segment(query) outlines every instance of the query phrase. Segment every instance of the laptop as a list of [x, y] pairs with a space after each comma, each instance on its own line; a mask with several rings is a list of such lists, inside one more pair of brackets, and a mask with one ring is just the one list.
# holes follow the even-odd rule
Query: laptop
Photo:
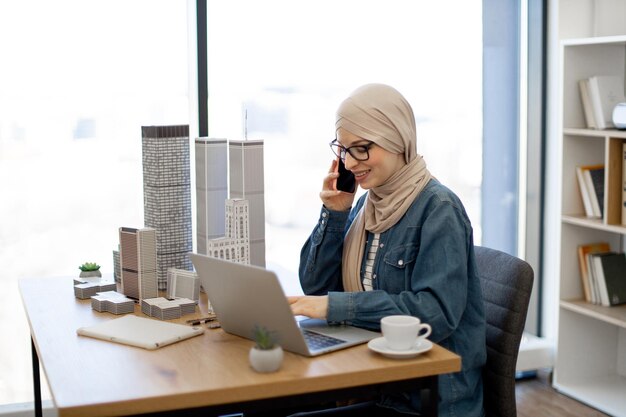
[[294, 316], [276, 274], [263, 268], [227, 261], [198, 254], [190, 253], [190, 258], [222, 328], [227, 332], [252, 340], [254, 326], [263, 326], [277, 335], [277, 341], [285, 350], [305, 356], [315, 356], [367, 342], [372, 339], [380, 337], [379, 333], [344, 324], [330, 324], [324, 320], [308, 318], [299, 320]]

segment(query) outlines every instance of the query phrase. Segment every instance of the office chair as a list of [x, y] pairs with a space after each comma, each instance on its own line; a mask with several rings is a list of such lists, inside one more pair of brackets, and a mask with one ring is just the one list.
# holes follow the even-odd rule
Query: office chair
[[500, 251], [484, 247], [476, 246], [475, 251], [478, 273], [481, 281], [487, 326], [486, 331], [487, 359], [483, 372], [484, 405], [486, 417], [516, 417], [515, 379], [516, 363], [534, 278], [533, 270], [527, 262]]

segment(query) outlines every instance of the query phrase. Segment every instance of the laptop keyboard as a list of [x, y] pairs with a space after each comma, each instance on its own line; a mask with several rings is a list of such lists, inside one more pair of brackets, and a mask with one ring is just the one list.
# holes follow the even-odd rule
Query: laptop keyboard
[[306, 342], [310, 349], [317, 350], [326, 348], [340, 344], [346, 341], [329, 336], [314, 332], [308, 330], [302, 329], [303, 334]]

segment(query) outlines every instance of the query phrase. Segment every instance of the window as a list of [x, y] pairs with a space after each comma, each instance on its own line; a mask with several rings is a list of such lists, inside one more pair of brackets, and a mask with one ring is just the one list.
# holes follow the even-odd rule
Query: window
[[113, 250], [117, 248], [119, 226], [143, 227], [143, 198], [141, 152], [141, 125], [189, 124], [187, 33], [187, 4], [176, 0], [96, 1], [60, 0], [52, 2], [0, 2], [0, 55], [3, 63], [0, 67], [0, 189], [3, 193], [0, 208], [0, 281], [4, 289], [0, 294], [0, 330], [15, 337], [0, 340], [0, 404], [32, 401], [32, 373], [28, 327], [17, 288], [17, 279], [22, 277], [79, 274], [78, 266], [87, 261], [99, 262], [105, 274], [113, 271]]
[[[187, 34], [187, 3], [175, 0], [95, 1], [59, 0], [55, 2], [0, 2], [0, 40], [0, 54], [7, 65], [0, 66], [0, 189], [4, 195], [0, 210], [0, 279], [5, 289], [0, 296], [0, 328], [19, 341], [0, 340], [0, 404], [32, 401], [32, 385], [28, 328], [17, 289], [18, 277], [74, 274], [83, 261], [96, 261], [110, 274], [120, 226], [139, 227], [143, 226], [143, 202], [141, 152], [141, 125], [189, 124]], [[391, 84], [407, 97], [417, 117], [418, 147], [433, 174], [462, 198], [474, 226], [476, 243], [481, 241], [482, 103], [482, 2], [457, 0], [418, 2], [395, 0], [287, 1], [208, 0], [209, 107], [209, 135], [213, 137], [265, 139], [266, 242], [268, 263], [296, 272], [300, 248], [318, 218], [320, 202], [317, 196], [325, 170], [333, 158], [327, 144], [334, 136], [334, 112], [342, 99], [361, 83], [380, 82]]]
[[333, 158], [327, 143], [334, 138], [334, 113], [340, 102], [355, 88], [370, 81], [391, 84], [405, 95], [413, 107], [417, 120], [418, 152], [423, 154], [431, 172], [460, 196], [473, 223], [476, 242], [481, 240], [480, 214], [482, 167], [482, 2], [450, 1], [422, 2], [370, 0], [323, 0], [294, 2], [287, 0], [252, 1], [246, 0], [208, 1], [207, 21], [208, 33], [209, 137], [264, 139], [267, 263], [296, 272], [299, 259], [299, 251], [317, 220], [321, 204], [318, 195], [324, 175]]

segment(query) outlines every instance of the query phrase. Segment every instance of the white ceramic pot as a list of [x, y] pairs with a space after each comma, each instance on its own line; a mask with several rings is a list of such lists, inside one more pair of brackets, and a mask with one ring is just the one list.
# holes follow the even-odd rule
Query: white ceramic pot
[[79, 275], [79, 277], [83, 278], [92, 277], [102, 277], [100, 270], [97, 270], [93, 271], [81, 271]]
[[276, 372], [280, 367], [283, 360], [283, 349], [279, 346], [277, 346], [272, 349], [266, 350], [259, 349], [255, 347], [252, 347], [249, 353], [249, 361], [254, 370], [261, 373]]

